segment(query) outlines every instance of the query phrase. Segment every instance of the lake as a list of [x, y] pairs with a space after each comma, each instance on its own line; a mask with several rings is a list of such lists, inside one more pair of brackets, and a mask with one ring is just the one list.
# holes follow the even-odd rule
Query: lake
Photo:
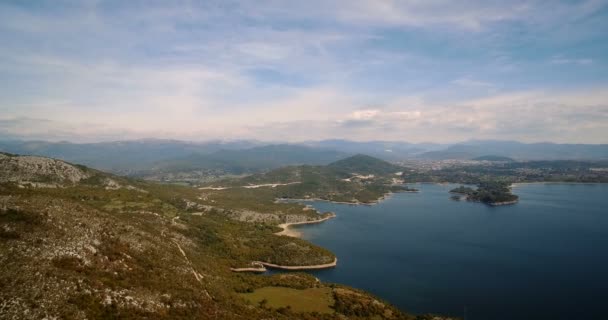
[[356, 206], [323, 202], [310, 202], [318, 211], [334, 211], [338, 216], [321, 224], [300, 226], [304, 238], [333, 251], [339, 258], [338, 268], [311, 272], [323, 281], [341, 283], [366, 290], [406, 311], [416, 313], [433, 313], [464, 317], [475, 320], [510, 319], [603, 319], [608, 317], [606, 302], [608, 298], [608, 184], [522, 184], [514, 187], [514, 192], [520, 196], [520, 203], [511, 206], [491, 207], [484, 204], [450, 200], [448, 191], [458, 185], [415, 184], [421, 192], [396, 194], [374, 206]]

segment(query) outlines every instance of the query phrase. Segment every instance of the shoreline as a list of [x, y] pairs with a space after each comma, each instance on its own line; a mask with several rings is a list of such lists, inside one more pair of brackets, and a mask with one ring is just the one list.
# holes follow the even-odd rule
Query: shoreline
[[333, 268], [337, 266], [337, 262], [338, 260], [336, 256], [333, 261], [329, 263], [316, 265], [300, 266], [286, 266], [263, 262], [257, 262], [260, 264], [265, 267], [272, 268], [272, 269], [289, 270], [315, 270]]
[[[485, 202], [477, 200], [472, 200], [468, 198], [469, 197], [465, 195], [465, 196], [460, 197], [465, 199], [464, 200], [465, 201], [479, 203], [494, 207], [495, 206], [503, 206], [517, 204], [519, 201], [519, 199], [509, 201], [495, 202], [491, 203], [489, 202]], [[451, 193], [454, 194], [459, 194], [457, 193]], [[459, 200], [459, 201], [463, 201], [463, 200]]]
[[548, 181], [540, 181], [536, 182], [516, 182], [511, 184], [512, 187], [516, 187], [520, 186], [538, 184], [555, 184], [576, 185], [596, 185], [607, 184], [607, 182], [568, 182]]
[[[493, 203], [489, 202], [485, 202], [477, 200], [473, 200], [469, 198], [469, 196], [465, 193], [457, 192], [453, 192], [451, 191], [448, 193], [452, 195], [451, 199], [455, 201], [465, 201], [478, 203], [485, 204], [489, 206], [500, 206], [511, 205], [515, 204], [519, 202], [519, 198], [510, 201], [494, 202]], [[454, 196], [458, 196], [459, 198], [457, 199], [453, 198]]]
[[357, 205], [366, 205], [368, 206], [375, 205], [397, 193], [420, 193], [420, 190], [403, 190], [405, 191], [390, 192], [386, 193], [377, 199], [369, 202], [364, 202], [358, 201], [354, 202], [338, 201], [331, 200], [318, 198], [279, 198], [275, 199], [275, 202], [313, 202], [315, 201], [332, 203], [336, 204]]
[[515, 204], [519, 202], [518, 198], [517, 200], [507, 201], [501, 202], [489, 203], [485, 203], [491, 206], [500, 206], [511, 205]]
[[315, 220], [296, 222], [279, 224], [278, 227], [283, 228], [283, 230], [276, 233], [274, 234], [277, 235], [281, 235], [298, 238], [301, 236], [301, 232], [296, 231], [291, 228], [293, 226], [298, 225], [311, 224], [315, 224], [323, 222], [336, 217], [336, 214], [332, 212], [327, 216], [323, 218]]
[[287, 202], [313, 202], [315, 201], [332, 203], [337, 204], [358, 205], [371, 205], [376, 203], [380, 200], [381, 200], [385, 199], [385, 195], [377, 200], [375, 200], [371, 202], [362, 202], [358, 201], [356, 202], [336, 201], [318, 198], [280, 198], [276, 199], [277, 203], [282, 201]]
[[[338, 258], [336, 256], [333, 261], [327, 264], [311, 265], [290, 266], [280, 265], [259, 261], [254, 261], [251, 263], [252, 267], [236, 268], [229, 268], [233, 272], [240, 272], [263, 273], [267, 272], [267, 268], [291, 271], [306, 270], [316, 270], [336, 267]], [[278, 224], [279, 227], [283, 228], [283, 230], [275, 233], [275, 235], [299, 238], [301, 233], [292, 229], [291, 227], [296, 225], [313, 224], [321, 223], [328, 220], [336, 217], [335, 213], [331, 212], [329, 215], [323, 218], [315, 220]]]
[[327, 269], [336, 267], [338, 260], [336, 256], [332, 262], [324, 264], [314, 265], [287, 266], [258, 261], [255, 261], [251, 263], [252, 266], [256, 266], [258, 267], [235, 268], [229, 268], [233, 272], [244, 272], [263, 273], [267, 271], [267, 268], [274, 269], [290, 271], [313, 270]]
[[214, 191], [223, 190], [236, 188], [255, 189], [264, 187], [268, 187], [275, 188], [278, 186], [283, 186], [296, 184], [300, 184], [302, 182], [290, 182], [286, 183], [270, 183], [254, 185], [231, 186], [224, 186], [214, 187], [212, 186], [198, 187], [199, 190], [216, 190]]
[[[588, 182], [556, 181], [532, 181], [528, 182], [515, 182], [511, 183], [511, 186], [523, 185], [532, 184], [571, 184], [576, 185], [580, 184], [587, 185], [593, 185], [597, 184], [599, 185], [604, 184], [608, 184], [608, 182]], [[429, 181], [425, 182], [411, 182], [407, 184], [417, 185], [415, 184], [447, 185], [453, 184], [454, 185], [459, 185], [470, 186], [476, 184], [470, 184], [458, 182], [434, 182]]]
[[[258, 261], [251, 262], [252, 267], [236, 268], [229, 268], [233, 272], [240, 272], [263, 273], [267, 272], [267, 268], [291, 271], [297, 271], [316, 270], [332, 268], [336, 267], [338, 260], [336, 256], [331, 263], [317, 265], [297, 266], [287, 266]], [[275, 199], [275, 202], [279, 202], [283, 201], [288, 202], [302, 202], [321, 201], [339, 204], [356, 205], [366, 205], [371, 206], [389, 198], [395, 193], [419, 193], [419, 190], [406, 190], [398, 192], [388, 192], [372, 202], [344, 202], [334, 201], [317, 198], [300, 199], [286, 198], [279, 198]], [[279, 224], [278, 227], [284, 229], [274, 234], [276, 235], [300, 238], [301, 233], [293, 229], [293, 226], [309, 224], [315, 224], [323, 222], [336, 217], [336, 213], [330, 212], [330, 214], [323, 218], [315, 220]]]

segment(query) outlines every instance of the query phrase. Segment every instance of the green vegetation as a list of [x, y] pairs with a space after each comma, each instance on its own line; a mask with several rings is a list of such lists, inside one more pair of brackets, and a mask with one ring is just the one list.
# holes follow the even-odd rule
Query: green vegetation
[[390, 305], [360, 290], [338, 285], [303, 288], [292, 288], [277, 286], [262, 287], [240, 295], [251, 305], [257, 306], [283, 314], [289, 315], [293, 318], [314, 319], [390, 319], [413, 320], [457, 320], [453, 318], [449, 318], [433, 315], [426, 315], [412, 316], [403, 314]]
[[472, 188], [461, 186], [450, 191], [452, 193], [464, 194], [467, 196], [467, 200], [472, 201], [480, 202], [492, 205], [508, 204], [516, 202], [518, 200], [518, 196], [512, 194], [508, 183], [502, 182], [485, 182], [479, 184], [477, 190], [473, 190]]
[[467, 195], [472, 194], [476, 191], [475, 190], [469, 187], [461, 186], [460, 187], [450, 190], [450, 193], [464, 194]]
[[228, 219], [222, 214], [212, 211], [201, 216], [183, 215], [178, 221], [190, 227], [180, 232], [191, 239], [196, 239], [202, 243], [217, 257], [227, 261], [231, 267], [239, 267], [248, 266], [253, 261], [261, 261], [281, 265], [313, 265], [329, 263], [333, 261], [335, 256], [327, 250], [300, 239], [273, 235], [278, 230], [270, 225], [244, 223]]
[[[518, 196], [512, 194], [509, 187], [512, 183], [529, 182], [581, 182], [585, 183], [596, 182], [608, 183], [608, 161], [543, 161], [513, 162], [503, 161], [486, 165], [456, 165], [438, 169], [425, 170], [421, 169], [404, 171], [402, 176], [404, 180], [411, 182], [445, 182], [478, 185], [477, 191], [463, 186], [450, 191], [453, 193], [466, 195], [466, 199], [485, 203], [492, 205], [509, 204], [518, 201]], [[452, 196], [452, 200], [461, 200], [458, 196]]]
[[[285, 318], [278, 311], [259, 308], [251, 310], [238, 303], [237, 293], [250, 288], [275, 285], [299, 287], [318, 285], [314, 279], [296, 276], [278, 280], [272, 277], [231, 273], [229, 267], [243, 267], [256, 260], [286, 265], [300, 265], [326, 263], [335, 259], [330, 252], [300, 239], [274, 235], [276, 228], [271, 225], [239, 222], [214, 209], [199, 215], [188, 213], [178, 201], [169, 201], [183, 188], [168, 186], [153, 186], [145, 193], [132, 190], [108, 190], [83, 186], [64, 188], [21, 188], [8, 184], [0, 184], [0, 208], [7, 207], [0, 211], [0, 262], [4, 266], [0, 279], [0, 300], [17, 302], [9, 309], [2, 312], [6, 314], [21, 314], [25, 309], [36, 318], [40, 315], [49, 314], [69, 318], [82, 314], [89, 318], [204, 318], [217, 313], [219, 319], [241, 317], [250, 319], [274, 317]], [[139, 206], [119, 206], [108, 209], [108, 203], [116, 203], [118, 198], [123, 203], [149, 203], [145, 208]], [[18, 304], [29, 299], [36, 304]], [[40, 281], [42, 274], [46, 280]]]
[[327, 166], [335, 171], [346, 174], [355, 173], [367, 175], [371, 174], [378, 175], [389, 175], [401, 171], [403, 168], [385, 161], [366, 155], [359, 154], [354, 156], [334, 162]]
[[[361, 291], [318, 282], [314, 277], [303, 273], [276, 274], [272, 276], [230, 272], [230, 267], [250, 267], [252, 260], [284, 265], [313, 265], [331, 262], [335, 257], [331, 252], [300, 239], [276, 235], [278, 222], [318, 219], [319, 214], [297, 203], [278, 203], [274, 201], [279, 195], [310, 193], [321, 195], [332, 190], [339, 190], [345, 198], [373, 199], [392, 187], [384, 185], [384, 176], [375, 181], [359, 180], [338, 182], [341, 176], [329, 169], [312, 168], [307, 181], [311, 186], [298, 191], [289, 189], [300, 184], [250, 189], [202, 190], [182, 186], [157, 184], [117, 177], [79, 166], [74, 166], [85, 173], [85, 178], [74, 183], [58, 178], [65, 172], [73, 172], [73, 167], [48, 162], [59, 175], [43, 174], [56, 184], [52, 187], [36, 187], [20, 180], [29, 177], [23, 170], [5, 173], [7, 178], [0, 186], [0, 264], [3, 268], [0, 278], [0, 301], [5, 302], [1, 313], [9, 318], [64, 318], [191, 319], [195, 318], [240, 319], [355, 319], [416, 319]], [[293, 297], [272, 308], [276, 296], [266, 294], [267, 305], [248, 305], [242, 294], [263, 292], [269, 287], [278, 292], [289, 291]], [[322, 181], [321, 176], [328, 172], [333, 176]], [[321, 191], [314, 191], [315, 184]]]
[[0, 228], [0, 239], [19, 239], [22, 233], [32, 231], [37, 226], [41, 224], [41, 220], [40, 216], [34, 213], [15, 208], [9, 208], [3, 211], [0, 211], [0, 225], [9, 227]]
[[333, 296], [332, 289], [328, 287], [318, 288], [297, 289], [282, 287], [266, 287], [255, 290], [251, 293], [240, 294], [248, 301], [254, 305], [263, 307], [276, 309], [285, 308], [295, 312], [305, 312], [330, 313], [335, 312], [332, 308], [335, 302]]
[[[392, 184], [396, 172], [403, 168], [369, 156], [358, 155], [332, 163], [326, 166], [295, 166], [282, 168], [265, 173], [252, 175], [241, 179], [223, 180], [208, 184], [207, 187], [229, 187], [230, 189], [218, 191], [216, 194], [224, 193], [237, 198], [241, 204], [240, 198], [254, 192], [257, 203], [277, 199], [319, 199], [338, 202], [361, 203], [373, 203], [386, 194], [391, 192], [410, 191], [416, 191], [414, 189]], [[265, 184], [279, 184], [275, 187], [262, 187], [254, 189], [248, 189], [243, 186], [261, 185]]]

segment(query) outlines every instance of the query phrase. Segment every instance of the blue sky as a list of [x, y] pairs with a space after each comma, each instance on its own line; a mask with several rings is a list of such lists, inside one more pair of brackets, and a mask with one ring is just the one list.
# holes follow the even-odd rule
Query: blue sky
[[330, 138], [447, 142], [475, 139], [499, 139], [608, 144], [608, 1], [443, 1], [439, 0], [259, 1], [0, 1], [0, 135], [13, 138], [88, 141], [146, 138], [150, 137], [194, 140], [251, 138], [265, 140], [295, 141]]

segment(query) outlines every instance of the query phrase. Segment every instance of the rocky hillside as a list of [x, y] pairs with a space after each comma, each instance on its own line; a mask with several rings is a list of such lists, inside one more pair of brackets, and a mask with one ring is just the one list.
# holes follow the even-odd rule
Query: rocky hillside
[[20, 156], [0, 153], [0, 182], [13, 182], [21, 184], [73, 184], [90, 177], [94, 174], [85, 168], [77, 166], [58, 160], [49, 158], [34, 156]]
[[[232, 272], [231, 268], [250, 267], [254, 260], [286, 266], [318, 265], [333, 261], [335, 257], [331, 252], [300, 239], [274, 235], [279, 229], [271, 224], [238, 221], [230, 218], [232, 209], [224, 207], [221, 198], [205, 198], [203, 191], [186, 187], [153, 184], [112, 177], [87, 168], [51, 159], [2, 155], [0, 166], [0, 290], [0, 319], [7, 319], [241, 319], [345, 319], [347, 314], [350, 319], [414, 319], [372, 296], [346, 287], [321, 283], [310, 275], [298, 273], [267, 276]], [[330, 312], [324, 314], [273, 308], [248, 302], [241, 294], [267, 287], [285, 287], [301, 290], [318, 287], [334, 297], [335, 305], [328, 305]], [[305, 213], [301, 204], [268, 204], [266, 208]], [[41, 180], [61, 187], [42, 187], [24, 183]], [[105, 183], [93, 183], [113, 178], [116, 185], [132, 187], [110, 187]], [[258, 189], [249, 189], [253, 198]]]

